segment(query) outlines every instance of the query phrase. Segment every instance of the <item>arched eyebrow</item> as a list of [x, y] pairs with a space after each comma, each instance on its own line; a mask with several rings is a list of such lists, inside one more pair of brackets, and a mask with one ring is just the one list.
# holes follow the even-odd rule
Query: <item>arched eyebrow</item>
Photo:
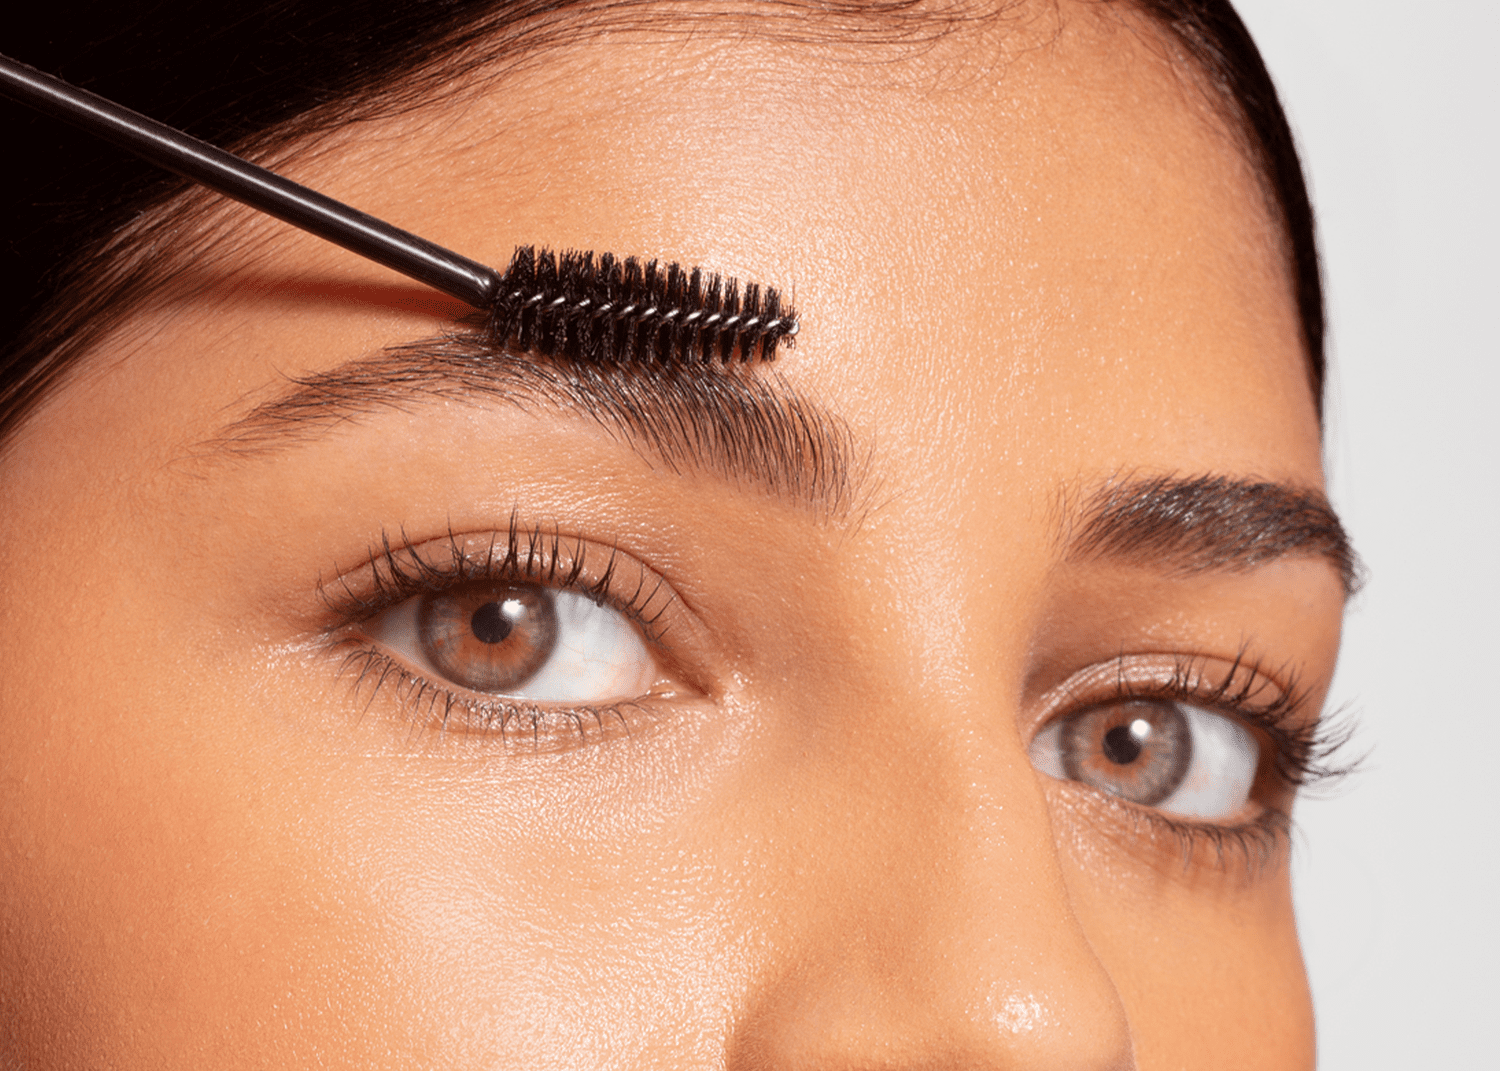
[[1074, 561], [1112, 560], [1188, 575], [1211, 571], [1244, 571], [1287, 557], [1311, 557], [1325, 560], [1337, 571], [1348, 597], [1358, 589], [1363, 571], [1345, 529], [1321, 492], [1286, 484], [1213, 475], [1183, 476], [1172, 475], [1109, 482], [1084, 499], [1082, 509], [1068, 514], [1065, 536], [1065, 556]]
[[845, 422], [799, 393], [779, 376], [750, 366], [702, 364], [674, 368], [632, 365], [596, 366], [550, 362], [494, 350], [480, 338], [461, 335], [413, 342], [346, 362], [331, 369], [289, 379], [285, 389], [224, 428], [194, 453], [247, 458], [292, 449], [383, 411], [411, 412], [427, 403], [506, 404], [525, 410], [548, 408], [589, 419], [675, 473], [694, 469], [750, 486], [833, 520], [848, 513], [866, 467]]

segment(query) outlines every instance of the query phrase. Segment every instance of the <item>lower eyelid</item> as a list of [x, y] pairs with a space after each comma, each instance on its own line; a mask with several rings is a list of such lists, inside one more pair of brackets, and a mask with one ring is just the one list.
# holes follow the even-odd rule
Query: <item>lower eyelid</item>
[[1075, 845], [1084, 852], [1087, 866], [1107, 865], [1094, 853], [1101, 850], [1163, 877], [1196, 880], [1201, 875], [1218, 875], [1236, 880], [1253, 880], [1278, 859], [1284, 859], [1291, 842], [1290, 813], [1278, 806], [1256, 804], [1229, 821], [1209, 821], [1176, 815], [1118, 798], [1076, 781], [1046, 778], [1044, 788], [1060, 844]]
[[545, 750], [583, 745], [621, 734], [632, 738], [638, 731], [638, 716], [648, 712], [658, 697], [648, 694], [629, 700], [595, 704], [556, 705], [535, 703], [521, 698], [471, 693], [456, 689], [402, 664], [396, 657], [359, 639], [336, 641], [332, 648], [343, 652], [338, 672], [350, 682], [354, 706], [363, 716], [384, 696], [397, 707], [396, 715], [403, 726], [436, 731], [444, 735], [460, 734], [502, 739], [522, 739]]

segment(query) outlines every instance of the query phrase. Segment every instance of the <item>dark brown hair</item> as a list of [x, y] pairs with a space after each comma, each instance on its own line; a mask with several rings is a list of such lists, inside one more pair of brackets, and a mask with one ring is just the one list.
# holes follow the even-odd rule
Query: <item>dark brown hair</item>
[[[864, 44], [921, 44], [958, 27], [996, 19], [1018, 0], [934, 3], [929, 0], [748, 0], [716, 6], [701, 0], [328, 0], [317, 5], [277, 0], [246, 8], [159, 0], [154, 5], [56, 0], [33, 10], [29, 30], [13, 26], [6, 41], [12, 55], [218, 144], [261, 160], [356, 120], [394, 114], [418, 106], [474, 70], [515, 68], [558, 42], [582, 40], [613, 26], [693, 25], [704, 18], [753, 16], [757, 33]], [[0, 100], [14, 165], [5, 176], [7, 217], [0, 255], [12, 280], [0, 328], [0, 443], [123, 312], [159, 286], [178, 261], [157, 254], [191, 241], [192, 224], [215, 199], [88, 137]], [[1228, 0], [1105, 0], [1133, 6], [1165, 31], [1164, 37], [1205, 82], [1239, 133], [1284, 228], [1313, 394], [1320, 405], [1325, 371], [1323, 300], [1312, 211], [1288, 123], [1258, 50]]]

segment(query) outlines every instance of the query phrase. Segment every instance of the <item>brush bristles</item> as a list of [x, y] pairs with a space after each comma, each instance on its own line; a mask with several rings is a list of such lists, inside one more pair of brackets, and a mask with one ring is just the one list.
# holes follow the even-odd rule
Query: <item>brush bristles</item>
[[795, 312], [783, 306], [776, 290], [748, 283], [742, 291], [735, 280], [658, 262], [572, 251], [559, 255], [527, 246], [518, 248], [504, 276], [490, 319], [490, 332], [496, 343], [510, 349], [602, 365], [627, 363], [669, 365], [693, 362], [773, 360], [779, 343], [797, 334]]

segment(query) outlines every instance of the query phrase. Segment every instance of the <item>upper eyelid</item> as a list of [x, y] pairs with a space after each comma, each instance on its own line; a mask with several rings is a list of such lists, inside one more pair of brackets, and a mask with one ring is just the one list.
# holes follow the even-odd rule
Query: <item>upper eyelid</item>
[[[1249, 711], [1279, 721], [1302, 712], [1307, 698], [1295, 671], [1272, 672], [1243, 650], [1232, 657], [1166, 650], [1128, 652], [1085, 668], [1050, 689], [1043, 701], [1039, 726], [1071, 710], [1129, 698], [1197, 697], [1200, 702], [1238, 714]], [[1224, 667], [1222, 673], [1212, 670], [1215, 665]]]
[[[394, 542], [386, 531], [363, 564], [318, 584], [318, 596], [335, 618], [331, 632], [353, 626], [413, 596], [443, 591], [471, 581], [511, 579], [584, 594], [625, 614], [640, 627], [648, 643], [664, 647], [661, 619], [678, 599], [666, 580], [615, 547], [607, 547], [553, 530], [520, 527], [514, 519], [502, 539], [500, 532], [449, 533], [441, 537], [412, 541], [404, 533]], [[593, 565], [602, 549], [608, 555], [603, 568]]]

